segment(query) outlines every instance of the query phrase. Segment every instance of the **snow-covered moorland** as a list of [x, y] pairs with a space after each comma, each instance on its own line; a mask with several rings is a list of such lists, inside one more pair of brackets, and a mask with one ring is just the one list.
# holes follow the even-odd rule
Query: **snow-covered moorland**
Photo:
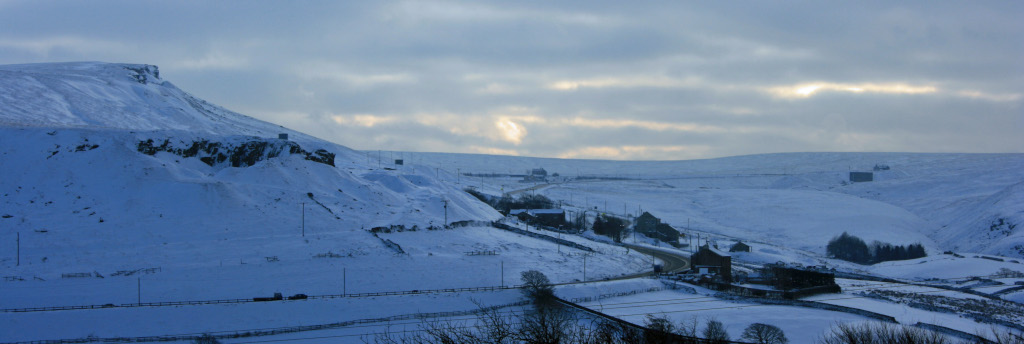
[[[550, 197], [572, 213], [634, 215], [647, 210], [682, 232], [687, 245], [697, 237], [726, 246], [743, 240], [753, 251], [732, 255], [740, 270], [777, 261], [830, 267], [850, 273], [968, 290], [1020, 303], [1023, 293], [1013, 287], [1021, 278], [994, 274], [1024, 271], [1024, 154], [804, 153], [772, 154], [689, 161], [639, 162], [549, 159], [436, 153], [399, 153], [406, 165], [381, 163], [377, 152], [359, 152], [210, 104], [161, 79], [156, 66], [96, 63], [0, 66], [0, 237], [0, 309], [268, 297], [276, 293], [318, 295], [360, 294], [364, 296], [287, 301], [276, 304], [231, 304], [0, 313], [0, 341], [184, 334], [338, 323], [512, 304], [521, 300], [515, 291], [433, 293], [428, 290], [516, 285], [521, 271], [538, 269], [557, 283], [603, 280], [650, 270], [652, 259], [589, 232], [579, 236], [539, 231], [590, 248], [590, 252], [488, 226], [491, 220], [517, 225], [463, 190], [471, 187], [489, 195], [530, 192]], [[640, 323], [646, 312], [687, 315], [705, 308], [670, 302], [698, 296], [723, 309], [749, 309], [743, 301], [717, 299], [713, 293], [697, 288], [699, 296], [669, 289], [654, 279], [561, 285], [556, 292], [567, 298], [592, 298], [587, 306], [644, 304], [640, 307], [607, 307], [607, 313]], [[793, 339], [813, 340], [834, 323], [866, 320], [861, 316], [819, 309], [759, 305], [752, 311], [711, 311], [733, 331], [774, 313], [815, 320], [798, 326], [779, 324]], [[863, 266], [826, 257], [826, 241], [842, 233], [898, 245], [922, 243], [929, 257]], [[814, 300], [896, 314], [907, 308], [905, 294], [866, 293], [874, 288], [921, 294], [943, 289], [902, 284], [862, 284], [854, 280], [851, 291]], [[943, 320], [940, 325], [968, 332], [979, 327], [948, 313], [914, 310], [908, 321]], [[333, 329], [352, 341], [386, 327]], [[539, 167], [549, 171], [547, 181], [523, 182], [519, 175]], [[873, 182], [849, 183], [849, 171], [871, 171], [878, 166]], [[415, 290], [413, 295], [369, 296], [364, 294]], [[960, 292], [942, 296], [972, 300], [986, 298]], [[303, 339], [302, 331], [274, 338]], [[51, 332], [53, 323], [72, 324]], [[637, 244], [652, 244], [639, 235]], [[466, 220], [465, 226], [444, 226]]]

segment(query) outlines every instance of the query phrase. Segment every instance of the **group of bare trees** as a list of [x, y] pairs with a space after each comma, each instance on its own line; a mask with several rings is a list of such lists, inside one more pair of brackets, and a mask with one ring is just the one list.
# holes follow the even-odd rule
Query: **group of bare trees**
[[975, 336], [974, 340], [958, 340], [940, 333], [916, 327], [884, 323], [867, 323], [853, 324], [848, 323], [836, 325], [818, 342], [822, 344], [1024, 344], [1024, 337], [1017, 333], [1012, 333], [993, 329], [991, 335], [982, 333]]
[[[708, 319], [701, 330], [698, 318], [677, 324], [672, 323], [666, 316], [648, 316], [643, 328], [621, 321], [614, 321], [582, 315], [560, 304], [547, 277], [539, 271], [532, 270], [521, 273], [524, 284], [523, 293], [533, 304], [533, 308], [519, 312], [507, 313], [481, 307], [481, 311], [475, 319], [462, 322], [440, 321], [424, 322], [417, 331], [397, 333], [385, 332], [371, 338], [364, 338], [365, 342], [379, 344], [445, 344], [466, 343], [511, 344], [515, 343], [540, 344], [653, 344], [686, 343], [732, 343], [724, 325], [715, 319]], [[744, 331], [742, 338], [757, 343], [783, 344], [788, 342], [781, 330], [774, 326], [762, 324], [753, 324]]]

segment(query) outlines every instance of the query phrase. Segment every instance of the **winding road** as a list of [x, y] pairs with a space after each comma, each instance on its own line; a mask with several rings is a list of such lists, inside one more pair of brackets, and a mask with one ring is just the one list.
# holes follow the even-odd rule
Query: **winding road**
[[[660, 260], [664, 263], [662, 270], [663, 273], [675, 273], [687, 270], [691, 266], [688, 257], [682, 255], [654, 249], [647, 247], [628, 244], [623, 243], [623, 246], [654, 257]], [[655, 275], [653, 268], [648, 271], [626, 275], [614, 278], [610, 278], [607, 280], [622, 280], [645, 277]]]

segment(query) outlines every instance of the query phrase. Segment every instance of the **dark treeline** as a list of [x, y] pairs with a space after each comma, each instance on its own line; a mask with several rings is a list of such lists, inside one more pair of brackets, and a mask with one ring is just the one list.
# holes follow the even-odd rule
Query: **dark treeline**
[[623, 219], [603, 214], [597, 216], [593, 225], [593, 230], [595, 234], [607, 236], [618, 242], [622, 242], [623, 237], [625, 236], [628, 225], [627, 221]]
[[927, 256], [925, 249], [920, 243], [907, 245], [907, 246], [884, 243], [876, 241], [869, 247], [864, 240], [845, 232], [840, 235], [830, 240], [827, 246], [827, 254], [832, 257], [860, 264], [873, 264], [886, 261], [914, 259]]

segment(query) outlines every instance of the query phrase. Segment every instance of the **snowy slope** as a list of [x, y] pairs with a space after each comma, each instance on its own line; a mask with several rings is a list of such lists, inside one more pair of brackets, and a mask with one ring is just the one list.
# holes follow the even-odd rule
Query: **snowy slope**
[[[342, 147], [210, 105], [161, 80], [155, 66], [91, 63], [0, 66], [0, 181], [0, 224], [4, 241], [12, 242], [21, 234], [22, 267], [40, 275], [122, 268], [157, 266], [171, 262], [183, 264], [209, 264], [245, 251], [255, 256], [252, 239], [265, 245], [277, 238], [300, 237], [304, 226], [307, 234], [347, 233], [347, 243], [335, 250], [390, 251], [366, 229], [388, 225], [420, 226], [441, 225], [447, 215], [448, 221], [497, 219], [500, 214], [454, 186], [438, 180], [433, 170], [412, 166], [395, 170], [366, 165], [362, 155]], [[12, 253], [1, 258], [5, 266], [18, 260]], [[278, 140], [277, 133], [290, 133], [290, 140]]]
[[[528, 186], [511, 177], [477, 177], [481, 174], [523, 174], [529, 169], [542, 167], [559, 178], [551, 178], [552, 184], [536, 191], [581, 208], [619, 214], [647, 210], [681, 230], [689, 224], [694, 230], [747, 240], [762, 241], [822, 253], [827, 240], [845, 230], [870, 242], [876, 240], [897, 244], [922, 243], [934, 254], [948, 249], [1024, 258], [1024, 190], [1020, 184], [1024, 177], [1024, 154], [816, 153], [769, 154], [686, 161], [616, 161], [572, 160], [435, 153], [403, 153], [408, 158], [423, 164], [474, 175], [462, 179], [469, 185], [481, 185], [485, 191], [496, 193]], [[874, 171], [874, 182], [849, 183], [849, 171], [872, 171], [875, 165], [889, 166], [888, 170]]]
[[204, 134], [276, 137], [279, 132], [302, 136], [303, 141], [309, 137], [281, 127], [232, 112], [192, 96], [160, 78], [158, 68], [152, 65], [114, 64], [95, 62], [75, 62], [71, 63], [0, 65], [0, 124], [22, 126], [114, 128], [145, 131], [160, 130], [179, 130]]
[[[383, 166], [350, 149], [210, 105], [159, 79], [154, 66], [89, 63], [0, 66], [0, 221], [0, 242], [13, 244], [0, 251], [0, 307], [7, 308], [95, 304], [248, 298], [283, 293], [312, 295], [515, 285], [522, 270], [539, 269], [556, 282], [613, 277], [650, 269], [650, 259], [634, 251], [627, 253], [620, 247], [569, 237], [597, 251], [593, 254], [494, 228], [475, 226], [426, 231], [455, 221], [500, 219], [498, 212], [464, 192], [455, 174], [416, 164]], [[34, 322], [35, 314], [6, 312], [0, 321], [0, 340], [19, 338], [50, 339], [48, 321]], [[398, 226], [419, 231], [373, 234], [370, 228]], [[254, 320], [240, 323], [240, 327], [273, 326]], [[431, 311], [429, 305], [404, 308], [403, 312]], [[126, 333], [122, 327], [100, 330], [113, 336]], [[489, 251], [495, 255], [470, 256], [471, 251]], [[354, 311], [344, 316], [358, 318], [364, 315]], [[289, 133], [289, 140], [278, 139], [278, 133]], [[320, 312], [333, 312], [328, 304]], [[187, 323], [184, 319], [160, 320]]]

